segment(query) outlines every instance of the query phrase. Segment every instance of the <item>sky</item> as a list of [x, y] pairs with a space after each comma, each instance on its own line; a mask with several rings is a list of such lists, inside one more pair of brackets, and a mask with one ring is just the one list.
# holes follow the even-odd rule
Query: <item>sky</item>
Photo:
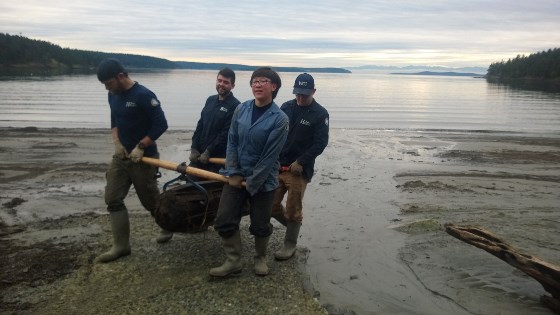
[[106, 0], [13, 0], [0, 2], [0, 32], [47, 41], [66, 48], [147, 55], [177, 61], [207, 62], [278, 66], [321, 67], [354, 67], [368, 65], [399, 66], [418, 65], [457, 67], [487, 67], [492, 63], [553, 48], [560, 47], [560, 0], [506, 0], [494, 1], [460, 0], [401, 1], [359, 0], [320, 0], [312, 1], [298, 0], [223, 1], [207, 0], [134, 1]]

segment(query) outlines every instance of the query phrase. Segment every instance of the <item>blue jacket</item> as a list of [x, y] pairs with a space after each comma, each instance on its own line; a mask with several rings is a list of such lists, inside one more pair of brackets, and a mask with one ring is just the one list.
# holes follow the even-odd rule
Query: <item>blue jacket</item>
[[192, 143], [191, 147], [202, 153], [207, 149], [210, 153], [210, 157], [225, 157], [226, 151], [228, 133], [232, 117], [235, 109], [240, 102], [230, 93], [223, 101], [219, 100], [219, 95], [209, 96], [202, 111], [195, 131], [192, 138]]
[[324, 150], [328, 143], [329, 133], [329, 114], [327, 110], [314, 100], [309, 106], [301, 107], [302, 111], [298, 111], [298, 106], [295, 99], [282, 104], [281, 109], [290, 118], [290, 129], [287, 140], [278, 160], [282, 166], [288, 166], [296, 160], [303, 166], [303, 176], [309, 183], [314, 173], [314, 166], [316, 157], [320, 155]]
[[246, 183], [246, 190], [252, 195], [261, 192], [272, 191], [278, 187], [278, 177], [279, 165], [278, 158], [281, 150], [286, 140], [289, 129], [289, 119], [273, 101], [271, 106], [255, 123], [251, 124], [254, 100], [249, 100], [239, 105], [235, 110], [228, 135], [225, 169], [219, 172], [226, 176], [239, 175], [244, 176]]
[[157, 155], [157, 146], [155, 142], [168, 128], [167, 121], [159, 101], [154, 93], [145, 87], [135, 82], [135, 84], [128, 90], [116, 95], [109, 94], [108, 99], [111, 111], [111, 129], [117, 126], [119, 139], [128, 152], [131, 152], [134, 148], [145, 136], [149, 136], [154, 142], [154, 144], [145, 148], [144, 156], [151, 157]]

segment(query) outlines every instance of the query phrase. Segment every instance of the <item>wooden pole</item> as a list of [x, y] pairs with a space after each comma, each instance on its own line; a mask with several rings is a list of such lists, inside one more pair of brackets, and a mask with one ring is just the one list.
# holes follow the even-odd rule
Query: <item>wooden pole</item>
[[207, 160], [211, 163], [225, 165], [225, 158], [209, 158], [209, 160]]
[[142, 162], [150, 165], [174, 171], [183, 172], [180, 170], [184, 167], [185, 169], [184, 173], [188, 175], [194, 176], [211, 180], [222, 181], [220, 182], [228, 183], [228, 178], [222, 175], [212, 172], [189, 166], [183, 166], [181, 168], [181, 165], [176, 163], [158, 159], [146, 157], [142, 157]]

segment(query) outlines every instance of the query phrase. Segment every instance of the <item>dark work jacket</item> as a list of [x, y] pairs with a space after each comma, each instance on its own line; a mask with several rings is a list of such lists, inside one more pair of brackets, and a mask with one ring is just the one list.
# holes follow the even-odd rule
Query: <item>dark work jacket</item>
[[232, 117], [235, 109], [240, 102], [231, 93], [221, 102], [218, 95], [209, 96], [203, 109], [195, 131], [193, 135], [191, 148], [197, 149], [201, 154], [208, 149], [210, 153], [210, 157], [225, 157], [226, 153], [227, 139]]
[[297, 113], [296, 109], [298, 105], [295, 99], [285, 103], [281, 106], [281, 110], [289, 117], [290, 123], [290, 127], [287, 139], [279, 158], [279, 161], [282, 166], [288, 166], [297, 160], [303, 167], [303, 177], [310, 182], [314, 172], [314, 165], [316, 157], [320, 155], [324, 150], [328, 143], [329, 131], [329, 115], [328, 111], [314, 100], [299, 117], [296, 117]]
[[167, 121], [159, 101], [154, 93], [139, 83], [135, 82], [133, 86], [128, 90], [116, 95], [108, 94], [108, 100], [111, 111], [111, 128], [117, 128], [119, 140], [127, 150], [130, 153], [134, 148], [145, 136], [149, 136], [154, 142], [152, 146], [145, 147], [144, 156], [151, 157], [157, 156], [158, 152], [157, 146], [155, 142], [168, 128]]

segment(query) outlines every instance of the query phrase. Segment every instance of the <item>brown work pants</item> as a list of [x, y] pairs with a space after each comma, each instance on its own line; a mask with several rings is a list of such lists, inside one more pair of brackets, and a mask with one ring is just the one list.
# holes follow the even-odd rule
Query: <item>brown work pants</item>
[[[285, 171], [280, 173], [278, 177], [279, 185], [275, 192], [272, 209], [272, 217], [283, 215], [287, 221], [293, 221], [301, 224], [303, 217], [303, 199], [307, 184], [307, 181], [300, 175], [293, 174], [289, 171]], [[285, 207], [281, 204], [286, 194], [287, 193], [286, 203]]]

